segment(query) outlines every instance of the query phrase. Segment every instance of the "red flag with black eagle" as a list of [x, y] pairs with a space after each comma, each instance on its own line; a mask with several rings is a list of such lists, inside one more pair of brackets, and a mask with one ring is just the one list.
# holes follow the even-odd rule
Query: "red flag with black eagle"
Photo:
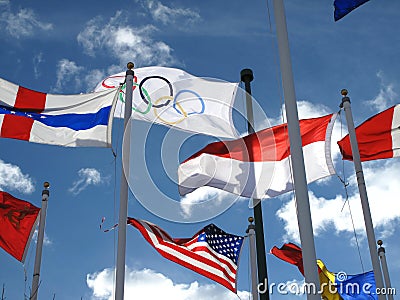
[[25, 257], [35, 226], [37, 223], [40, 209], [29, 202], [16, 198], [8, 193], [0, 191], [0, 247], [19, 261], [24, 262]]

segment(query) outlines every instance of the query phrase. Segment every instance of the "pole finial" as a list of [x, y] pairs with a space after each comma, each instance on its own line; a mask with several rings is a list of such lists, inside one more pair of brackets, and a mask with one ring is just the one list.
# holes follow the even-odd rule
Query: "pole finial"
[[134, 67], [134, 63], [132, 62], [128, 62], [127, 64], [127, 68], [130, 70], [132, 70]]
[[254, 78], [253, 71], [250, 69], [242, 69], [240, 73], [241, 77], [241, 81], [246, 82], [251, 82]]
[[248, 217], [248, 219], [249, 223], [253, 223], [254, 219], [253, 217]]
[[348, 94], [348, 90], [346, 89], [342, 89], [341, 91], [341, 95], [344, 97], [346, 97]]
[[379, 239], [377, 242], [378, 245], [381, 246], [383, 245], [383, 241]]
[[47, 189], [51, 186], [50, 185], [49, 182], [45, 181], [43, 184], [44, 188]]

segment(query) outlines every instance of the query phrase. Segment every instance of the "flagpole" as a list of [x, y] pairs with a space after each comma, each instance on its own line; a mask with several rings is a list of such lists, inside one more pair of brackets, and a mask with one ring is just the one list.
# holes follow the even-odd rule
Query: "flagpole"
[[377, 243], [380, 247], [378, 249], [378, 253], [380, 260], [384, 278], [385, 282], [385, 287], [387, 292], [387, 296], [388, 300], [394, 300], [393, 294], [391, 292], [392, 288], [389, 273], [386, 258], [385, 253], [385, 249], [386, 248], [382, 247], [383, 242], [382, 240], [378, 240]]
[[[294, 83], [291, 62], [285, 13], [283, 0], [274, 0], [273, 2], [280, 61], [281, 74], [283, 87], [287, 121], [290, 144], [295, 196], [297, 215], [301, 245], [303, 253], [303, 259], [305, 282], [314, 287], [315, 291], [319, 290], [319, 280], [316, 262], [316, 256], [309, 200], [301, 138]], [[319, 300], [320, 296], [317, 292], [307, 293], [307, 299]]]
[[[354, 164], [357, 180], [364, 220], [371, 259], [375, 280], [377, 289], [379, 288], [383, 288], [383, 280], [378, 257], [376, 251], [375, 240], [376, 242], [368, 199], [366, 187], [362, 168], [360, 156], [352, 114], [350, 100], [348, 96], [347, 98], [348, 91], [344, 89], [341, 91], [342, 97], [342, 101], [339, 107], [344, 108], [349, 135]], [[382, 300], [387, 298], [383, 295], [379, 294], [377, 299]]]
[[[263, 225], [262, 208], [260, 199], [253, 199], [253, 203], [259, 202], [253, 207], [255, 225], [256, 247], [257, 257], [258, 277], [258, 281], [260, 286], [264, 286], [263, 293], [260, 292], [260, 300], [269, 300], [269, 288], [267, 270], [267, 266], [265, 250], [264, 232]], [[250, 82], [254, 79], [253, 73], [251, 69], [243, 69], [241, 72], [241, 81], [245, 82], [246, 100], [246, 114], [248, 129], [248, 133], [250, 134], [254, 133], [254, 121]]]
[[44, 182], [44, 189], [42, 192], [42, 203], [40, 213], [40, 217], [38, 230], [37, 243], [36, 248], [35, 261], [33, 275], [32, 286], [30, 298], [32, 300], [37, 300], [38, 294], [40, 274], [42, 251], [46, 218], [47, 207], [49, 195], [49, 189], [48, 191], [49, 186], [50, 186], [48, 182]]
[[[127, 169], [124, 176], [124, 170], [121, 170], [120, 200], [119, 215], [117, 254], [116, 270], [115, 293], [115, 300], [124, 300], [125, 268], [126, 244], [127, 213], [128, 207], [128, 175], [129, 169]], [[124, 124], [124, 129], [125, 131], [131, 116], [132, 108], [133, 81], [134, 75], [134, 70], [133, 72], [134, 65], [131, 61], [127, 65], [126, 77], [125, 81], [126, 85], [125, 92], [125, 101]], [[129, 149], [130, 145], [129, 144], [122, 150], [127, 151], [127, 155], [129, 155]]]
[[251, 223], [255, 220], [251, 217], [249, 217], [248, 220], [250, 224], [249, 224], [247, 229], [246, 232], [248, 234], [249, 240], [249, 244], [250, 264], [252, 292], [252, 298], [253, 300], [257, 300], [258, 298], [258, 291], [257, 286], [258, 288], [257, 275], [257, 265], [256, 261], [255, 242], [255, 225]]

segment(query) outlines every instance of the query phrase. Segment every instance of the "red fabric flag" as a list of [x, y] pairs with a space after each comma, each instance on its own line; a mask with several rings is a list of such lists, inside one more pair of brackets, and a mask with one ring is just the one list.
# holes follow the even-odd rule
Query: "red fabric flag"
[[[366, 161], [396, 157], [400, 156], [400, 105], [396, 105], [375, 115], [367, 120], [356, 128], [356, 134], [360, 155], [361, 161]], [[353, 160], [352, 152], [350, 142], [349, 135], [346, 135], [338, 144], [344, 160]]]
[[20, 200], [5, 192], [0, 191], [0, 247], [18, 260], [22, 262], [24, 261], [31, 237], [33, 233], [35, 226], [34, 226], [38, 220], [39, 208], [26, 201]]
[[222, 230], [213, 224], [206, 226], [191, 238], [177, 239], [171, 237], [162, 229], [156, 225], [146, 221], [128, 218], [128, 223], [138, 229], [146, 240], [164, 257], [215, 281], [236, 293], [236, 277], [238, 260], [244, 237], [227, 233]]
[[[287, 127], [287, 123], [265, 129], [236, 140], [215, 142], [210, 144], [180, 164], [178, 169], [179, 193], [185, 195], [202, 186], [210, 186], [246, 197], [259, 199], [264, 198], [271, 198], [293, 190], [290, 160], [290, 146]], [[308, 183], [330, 175], [335, 174], [330, 152], [331, 146], [330, 138], [336, 114], [331, 114], [317, 118], [300, 120], [300, 127], [306, 173]]]
[[287, 262], [297, 266], [299, 270], [303, 275], [304, 277], [304, 272], [302, 256], [302, 249], [296, 245], [292, 243], [286, 243], [288, 244], [284, 244], [280, 249], [275, 246], [270, 250], [271, 254], [272, 254], [281, 259]]

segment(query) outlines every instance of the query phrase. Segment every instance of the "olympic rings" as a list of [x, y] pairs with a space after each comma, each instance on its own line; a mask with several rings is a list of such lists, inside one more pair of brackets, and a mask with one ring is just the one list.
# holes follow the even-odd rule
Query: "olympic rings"
[[[149, 76], [147, 77], [146, 77], [140, 82], [139, 87], [140, 94], [143, 101], [147, 104], [149, 104], [148, 103], [144, 96], [142, 92], [142, 87], [143, 85], [147, 80], [155, 78], [163, 80], [168, 84], [170, 92], [170, 95], [172, 98], [173, 94], [173, 88], [170, 82], [166, 78], [159, 76]], [[162, 108], [160, 107], [167, 106], [171, 101], [172, 100], [168, 100], [164, 103], [159, 105], [153, 105], [153, 107], [158, 108]]]
[[[147, 91], [143, 88], [143, 92], [146, 96], [148, 101], [147, 102], [147, 106], [145, 110], [146, 111], [140, 111], [140, 110], [133, 107], [132, 106], [132, 110], [142, 114], [144, 115], [148, 113], [150, 110], [152, 106], [151, 99]], [[125, 84], [120, 88], [119, 93], [120, 102], [125, 103], [125, 101], [123, 95], [124, 94], [123, 89], [125, 88], [126, 84]], [[133, 90], [139, 85], [135, 82], [133, 83], [134, 85]]]
[[[176, 95], [174, 99], [173, 107], [179, 114], [183, 114], [175, 107], [178, 105], [179, 109], [181, 109], [181, 106], [177, 100], [178, 96], [183, 93], [188, 92], [186, 93], [191, 93], [198, 97], [199, 101], [200, 100], [202, 107], [200, 112], [191, 112], [186, 115], [199, 114], [205, 113], [204, 112], [205, 108], [205, 104], [204, 101], [201, 96], [197, 93], [191, 90], [183, 89], [185, 90], [180, 90]], [[182, 113], [185, 114], [184, 112]]]
[[[178, 106], [181, 111], [182, 111], [183, 117], [179, 119], [176, 121], [168, 121], [162, 118], [161, 117], [158, 113], [156, 109], [154, 109], [155, 116], [163, 122], [169, 125], [172, 125], [177, 124], [181, 122], [186, 118], [187, 118], [187, 114], [184, 110], [182, 106], [178, 103], [177, 104]], [[156, 100], [155, 103], [156, 104], [162, 100], [167, 99], [169, 99], [169, 102], [173, 100], [173, 97], [169, 96], [163, 96]]]
[[[125, 81], [125, 76], [119, 75], [112, 75], [114, 76], [110, 76], [104, 79], [101, 84], [103, 87], [108, 89], [111, 88], [115, 88], [120, 85]], [[137, 78], [138, 77], [134, 76], [133, 81], [136, 85], [134, 85], [133, 90], [135, 89], [137, 85]], [[115, 85], [117, 83], [114, 83], [118, 80], [115, 78], [120, 78], [124, 80], [122, 82], [118, 82], [118, 85]], [[106, 84], [106, 81], [109, 80], [110, 78], [111, 83], [109, 84], [115, 84], [113, 85], [110, 85]]]
[[[173, 125], [181, 122], [186, 118], [194, 114], [203, 114], [205, 110], [205, 103], [202, 97], [196, 92], [192, 90], [186, 89], [179, 90], [174, 97], [174, 88], [171, 82], [165, 77], [156, 75], [152, 76], [147, 76], [138, 83], [137, 76], [134, 76], [132, 92], [138, 87], [138, 91], [142, 100], [146, 105], [145, 109], [141, 110], [137, 107], [132, 107], [132, 110], [146, 116], [153, 106], [155, 117], [165, 124]], [[149, 91], [143, 86], [149, 79], [158, 79], [163, 81], [168, 85], [169, 91], [169, 95], [159, 97], [155, 102], [152, 102]], [[119, 100], [123, 103], [125, 103], [125, 93], [126, 83], [124, 83], [121, 87], [121, 82], [126, 76], [120, 75], [114, 75], [108, 77], [101, 82], [102, 87], [108, 89], [120, 86], [119, 93]], [[202, 108], [198, 111], [187, 112], [184, 108], [183, 101], [179, 101], [179, 97], [184, 93], [189, 93], [195, 96], [200, 102]], [[158, 109], [165, 107], [167, 109], [172, 102], [172, 112], [176, 112], [179, 118], [175, 121], [167, 120], [161, 117]], [[191, 98], [186, 100], [192, 100]]]

